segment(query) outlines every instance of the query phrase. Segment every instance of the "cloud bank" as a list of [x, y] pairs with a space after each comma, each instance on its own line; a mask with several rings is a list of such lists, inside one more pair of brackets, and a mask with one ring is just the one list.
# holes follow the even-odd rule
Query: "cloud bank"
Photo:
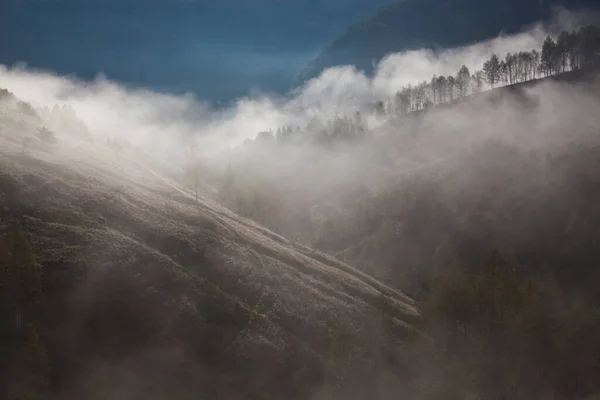
[[588, 22], [591, 17], [586, 13], [571, 13], [565, 10], [558, 10], [554, 19], [546, 24], [539, 23], [519, 34], [499, 37], [472, 45], [439, 51], [427, 50], [410, 51], [388, 55], [378, 64], [374, 76], [370, 77], [350, 66], [341, 66], [329, 69], [285, 96], [278, 97], [259, 94], [240, 99], [231, 108], [219, 110], [190, 94], [180, 96], [157, 93], [112, 82], [101, 75], [88, 82], [65, 76], [58, 76], [48, 71], [33, 70], [25, 65], [0, 66], [0, 87], [8, 89], [20, 99], [38, 107], [51, 107], [64, 104], [71, 106], [94, 135], [123, 138], [135, 145], [143, 146], [149, 151], [166, 158], [179, 154], [181, 141], [196, 137], [205, 153], [216, 153], [254, 137], [258, 132], [286, 125], [304, 125], [313, 117], [329, 118], [338, 115], [347, 115], [363, 109], [377, 100], [391, 96], [403, 86], [430, 80], [432, 76], [454, 74], [464, 63], [472, 70], [478, 69], [493, 52], [502, 56], [508, 52], [539, 49], [546, 35], [565, 29], [574, 29]]

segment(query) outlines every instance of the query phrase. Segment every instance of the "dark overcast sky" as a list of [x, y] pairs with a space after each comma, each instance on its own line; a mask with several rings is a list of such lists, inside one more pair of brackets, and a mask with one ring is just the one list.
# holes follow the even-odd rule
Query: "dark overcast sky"
[[91, 78], [101, 71], [111, 79], [155, 89], [174, 92], [193, 91], [201, 98], [212, 100], [229, 100], [257, 88], [278, 91], [285, 89], [294, 75], [327, 44], [341, 33], [352, 23], [359, 21], [390, 0], [0, 0], [0, 64], [11, 65], [21, 61], [35, 67], [53, 70], [61, 74], [74, 74], [83, 78]]

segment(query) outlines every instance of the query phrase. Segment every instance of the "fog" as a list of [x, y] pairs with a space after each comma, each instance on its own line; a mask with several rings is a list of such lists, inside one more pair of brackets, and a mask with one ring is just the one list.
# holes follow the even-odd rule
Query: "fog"
[[[19, 99], [33, 105], [40, 119], [11, 113], [0, 103], [0, 139], [10, 133], [32, 138], [43, 124], [56, 132], [55, 151], [35, 153], [80, 169], [87, 166], [78, 160], [101, 166], [91, 173], [105, 173], [119, 183], [145, 183], [158, 178], [169, 185], [160, 189], [187, 193], [186, 204], [191, 204], [194, 185], [186, 171], [200, 167], [201, 195], [288, 238], [322, 250], [415, 297], [420, 293], [408, 271], [412, 268], [425, 275], [440, 247], [452, 245], [473, 259], [488, 250], [481, 236], [537, 254], [535, 238], [540, 237], [553, 249], [556, 241], [545, 223], [562, 212], [570, 212], [571, 203], [585, 203], [585, 190], [569, 192], [564, 182], [585, 182], [577, 168], [551, 166], [550, 158], [576, 146], [588, 147], [600, 145], [599, 89], [585, 82], [569, 83], [551, 79], [514, 89], [506, 88], [474, 94], [452, 104], [444, 104], [404, 116], [375, 114], [372, 103], [389, 97], [404, 86], [430, 80], [433, 75], [454, 75], [463, 63], [474, 71], [494, 52], [503, 57], [505, 53], [539, 49], [546, 35], [587, 24], [589, 15], [557, 10], [554, 20], [537, 24], [521, 33], [453, 49], [410, 51], [386, 56], [379, 64], [372, 77], [348, 65], [331, 68], [282, 97], [257, 94], [237, 101], [234, 107], [221, 110], [191, 94], [180, 97], [114, 83], [101, 75], [89, 82], [23, 66], [0, 66], [0, 87], [9, 90]], [[94, 388], [116, 380], [115, 388], [131, 386], [131, 392], [140, 393], [145, 362], [169, 366], [180, 358], [179, 350], [143, 354], [129, 363], [101, 365], [89, 376]], [[256, 134], [286, 126], [299, 127], [287, 140]], [[431, 378], [442, 371], [426, 360], [419, 373]], [[132, 163], [145, 164], [150, 174], [128, 173]], [[326, 130], [341, 133], [337, 139], [320, 140], [319, 135]], [[524, 209], [516, 223], [501, 213], [507, 210], [518, 212]], [[505, 201], [496, 216], [496, 198], [485, 198], [490, 192]], [[346, 138], [349, 120], [362, 129]], [[511, 354], [510, 362], [518, 366], [521, 354]], [[164, 318], [153, 309], [144, 310], [155, 319]], [[466, 353], [457, 352], [456, 360], [460, 367]], [[495, 354], [485, 352], [484, 356], [493, 364]], [[399, 393], [398, 387], [389, 391], [390, 399]], [[194, 143], [200, 153], [189, 156]], [[81, 138], [80, 131], [88, 131], [91, 137]], [[582, 228], [576, 239], [589, 233]], [[149, 266], [140, 262], [140, 272]], [[258, 227], [241, 225], [249, 231]], [[144, 201], [155, 201], [150, 194]]]
[[[494, 53], [503, 57], [505, 53], [539, 49], [547, 34], [555, 35], [563, 29], [575, 29], [596, 17], [592, 14], [558, 9], [551, 21], [541, 22], [516, 35], [502, 35], [487, 41], [453, 49], [408, 51], [389, 55], [382, 60], [371, 77], [349, 65], [329, 69], [284, 96], [257, 95], [239, 99], [233, 107], [221, 111], [191, 94], [180, 96], [158, 93], [113, 82], [100, 75], [91, 82], [30, 68], [23, 64], [10, 67], [0, 66], [0, 86], [37, 109], [43, 124], [57, 132], [60, 146], [70, 141], [69, 133], [85, 128], [91, 135], [94, 143], [88, 150], [103, 148], [109, 139], [135, 150], [128, 157], [144, 155], [143, 161], [151, 161], [154, 173], [175, 178], [178, 184], [189, 186], [185, 173], [194, 164], [202, 163], [202, 195], [215, 200], [228, 165], [232, 166], [241, 190], [264, 190], [284, 207], [283, 213], [301, 213], [281, 227], [257, 219], [281, 233], [300, 237], [315, 233], [296, 230], [295, 221], [319, 212], [319, 207], [361, 193], [370, 192], [405, 173], [452, 159], [486, 139], [510, 142], [525, 150], [550, 149], [570, 141], [580, 141], [597, 127], [596, 100], [589, 90], [556, 82], [549, 82], [520, 89], [518, 93], [500, 90], [475, 94], [452, 106], [442, 105], [403, 117], [388, 114], [385, 118], [375, 114], [373, 106], [376, 101], [388, 99], [404, 86], [430, 80], [433, 75], [454, 75], [463, 63], [474, 72]], [[341, 117], [354, 118], [359, 111], [362, 138], [324, 146], [315, 144], [313, 138], [331, 121]], [[280, 142], [256, 140], [253, 145], [243, 145], [244, 141], [253, 140], [259, 132], [274, 131], [285, 126], [297, 127], [292, 141]], [[68, 117], [77, 123], [58, 123], [64, 105], [69, 110]], [[105, 150], [95, 158], [108, 157]]]
[[[430, 80], [433, 75], [454, 75], [463, 63], [474, 72], [494, 53], [503, 57], [505, 53], [539, 49], [547, 34], [555, 35], [563, 29], [576, 29], [594, 16], [587, 13], [572, 13], [560, 8], [551, 21], [536, 24], [519, 34], [503, 35], [487, 41], [453, 49], [411, 51], [389, 55], [382, 60], [371, 77], [351, 66], [341, 66], [330, 69], [284, 96], [257, 95], [240, 99], [229, 109], [217, 109], [191, 94], [180, 96], [158, 93], [113, 82], [101, 75], [89, 82], [30, 68], [25, 65], [0, 66], [0, 86], [37, 109], [43, 124], [57, 132], [60, 146], [71, 140], [69, 134], [85, 127], [95, 142], [88, 150], [105, 148], [107, 138], [131, 149], [129, 156], [151, 164], [155, 174], [176, 178], [177, 184], [192, 187], [185, 173], [195, 164], [202, 163], [201, 195], [215, 200], [228, 165], [232, 166], [241, 190], [272, 192], [272, 200], [280, 204], [289, 221], [280, 227], [255, 218], [280, 233], [305, 238], [314, 235], [310, 228], [297, 229], [296, 221], [322, 213], [322, 206], [370, 192], [405, 173], [452, 159], [486, 139], [507, 141], [529, 150], [558, 146], [568, 140], [583, 140], [584, 133], [593, 132], [598, 123], [595, 113], [596, 100], [589, 92], [576, 86], [550, 82], [523, 89], [517, 94], [500, 90], [472, 95], [452, 106], [443, 105], [404, 117], [389, 114], [383, 118], [374, 113], [375, 101], [388, 99], [404, 86]], [[340, 117], [354, 118], [357, 111], [361, 113], [360, 125], [367, 131], [360, 140], [342, 141], [325, 146], [315, 144], [313, 139], [326, 124]], [[296, 127], [293, 140], [284, 142], [257, 141], [252, 145], [242, 145], [245, 141], [254, 139], [259, 132], [273, 131], [286, 126]], [[108, 157], [109, 151], [96, 152], [95, 158]], [[65, 106], [70, 110], [63, 119], [60, 109]], [[61, 123], [65, 118], [75, 120], [75, 124]], [[244, 213], [231, 204], [226, 204], [235, 212]], [[191, 156], [192, 143], [197, 144]]]
[[502, 56], [508, 52], [538, 49], [546, 35], [566, 28], [573, 29], [588, 21], [590, 15], [586, 13], [571, 13], [565, 10], [557, 10], [554, 18], [546, 23], [540, 23], [517, 35], [499, 37], [488, 41], [459, 48], [438, 51], [420, 50], [388, 55], [378, 65], [374, 76], [370, 77], [350, 66], [341, 66], [330, 69], [284, 96], [277, 97], [258, 94], [238, 100], [232, 108], [217, 111], [207, 102], [191, 94], [180, 96], [161, 94], [108, 81], [102, 74], [92, 81], [83, 81], [67, 76], [57, 76], [51, 72], [28, 68], [25, 64], [0, 67], [0, 86], [12, 92], [20, 99], [38, 107], [51, 107], [66, 104], [74, 109], [78, 118], [84, 122], [93, 134], [100, 136], [119, 137], [135, 145], [142, 145], [154, 154], [176, 159], [181, 150], [179, 146], [181, 139], [192, 136], [199, 139], [203, 153], [214, 154], [241, 143], [248, 138], [252, 138], [259, 132], [288, 125], [304, 127], [314, 115], [327, 120], [336, 115], [351, 115], [358, 110], [363, 110], [375, 101], [392, 95], [404, 85], [430, 80], [433, 75], [455, 74], [463, 63], [473, 70], [481, 68], [482, 63], [494, 52]]

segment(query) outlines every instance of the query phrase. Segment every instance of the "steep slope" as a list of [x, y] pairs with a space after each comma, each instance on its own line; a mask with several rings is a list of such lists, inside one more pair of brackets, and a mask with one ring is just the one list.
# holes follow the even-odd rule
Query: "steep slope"
[[368, 360], [376, 354], [382, 332], [378, 328], [382, 319], [391, 322], [392, 337], [402, 339], [414, 333], [419, 314], [413, 301], [399, 292], [330, 257], [293, 244], [283, 238], [204, 199], [196, 204], [193, 196], [173, 182], [158, 177], [124, 153], [117, 153], [106, 147], [58, 134], [58, 144], [41, 143], [35, 136], [40, 121], [13, 109], [0, 105], [0, 226], [15, 217], [24, 228], [43, 272], [43, 296], [36, 325], [50, 361], [50, 390], [58, 398], [178, 398], [198, 398], [199, 392], [211, 398], [305, 398], [339, 374], [324, 367], [332, 362], [332, 346], [344, 338], [346, 352], [352, 349], [360, 356], [345, 368], [361, 376], [354, 384], [366, 390]]
[[[600, 129], [598, 88], [595, 71], [579, 71], [555, 77], [488, 91], [409, 115], [389, 117], [384, 124], [370, 130], [359, 142], [345, 139], [353, 134], [337, 135], [329, 142], [315, 142], [309, 135], [304, 142], [289, 143], [285, 137], [269, 142], [256, 142], [232, 157], [232, 174], [242, 183], [229, 193], [242, 192], [230, 204], [254, 201], [254, 188], [245, 189], [242, 184], [271, 179], [270, 184], [262, 183], [260, 190], [271, 197], [280, 190], [281, 219], [272, 218], [274, 207], [270, 201], [266, 207], [254, 206], [253, 217], [279, 231], [308, 240], [315, 246], [417, 297], [424, 317], [424, 331], [433, 339], [434, 347], [417, 350], [422, 370], [412, 376], [424, 387], [420, 395], [405, 398], [492, 398], [528, 399], [548, 397], [566, 399], [598, 398], [600, 369], [600, 275], [597, 267], [600, 261]], [[347, 189], [330, 185], [351, 176]], [[290, 223], [291, 211], [301, 217]], [[271, 175], [261, 173], [263, 164]]]
[[425, 48], [443, 48], [460, 46], [494, 37], [502, 33], [508, 34], [517, 32], [530, 24], [550, 18], [554, 6], [563, 6], [573, 10], [585, 9], [598, 10], [598, 3], [590, 0], [571, 0], [546, 1], [532, 0], [484, 1], [462, 0], [404, 0], [394, 2], [363, 21], [349, 27], [348, 30], [326, 48], [300, 72], [293, 82], [296, 86], [307, 80], [317, 76], [324, 69], [339, 65], [352, 65], [369, 73], [373, 73], [373, 65], [387, 54], [407, 50]]

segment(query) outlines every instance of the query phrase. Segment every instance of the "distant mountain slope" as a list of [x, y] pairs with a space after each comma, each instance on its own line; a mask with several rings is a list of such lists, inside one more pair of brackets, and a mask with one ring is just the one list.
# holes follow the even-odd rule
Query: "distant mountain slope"
[[401, 0], [382, 8], [370, 18], [349, 27], [347, 31], [326, 48], [298, 74], [294, 81], [295, 86], [316, 76], [326, 68], [338, 65], [352, 65], [371, 74], [373, 65], [388, 53], [421, 48], [444, 48], [464, 45], [494, 37], [502, 33], [508, 34], [518, 32], [527, 25], [550, 18], [553, 6], [563, 6], [571, 10], [585, 9], [596, 10], [600, 8], [598, 2], [591, 0], [560, 0], [556, 1], [536, 0], [508, 0], [504, 1], [478, 0]]
[[[0, 105], [0, 228], [15, 216], [25, 229], [43, 273], [43, 296], [38, 329], [49, 358], [51, 389], [57, 398], [75, 399], [138, 398], [152, 399], [165, 398], [190, 399], [205, 395], [209, 398], [308, 398], [311, 391], [326, 383], [326, 364], [331, 361], [331, 344], [338, 337], [349, 338], [358, 350], [378, 345], [377, 321], [383, 314], [393, 322], [393, 330], [398, 338], [415, 332], [411, 326], [420, 319], [413, 300], [329, 256], [301, 247], [221, 207], [202, 200], [198, 205], [184, 189], [151, 173], [125, 155], [103, 146], [58, 134], [56, 144], [44, 144], [35, 139], [39, 121]], [[23, 137], [31, 138], [22, 152]]]

